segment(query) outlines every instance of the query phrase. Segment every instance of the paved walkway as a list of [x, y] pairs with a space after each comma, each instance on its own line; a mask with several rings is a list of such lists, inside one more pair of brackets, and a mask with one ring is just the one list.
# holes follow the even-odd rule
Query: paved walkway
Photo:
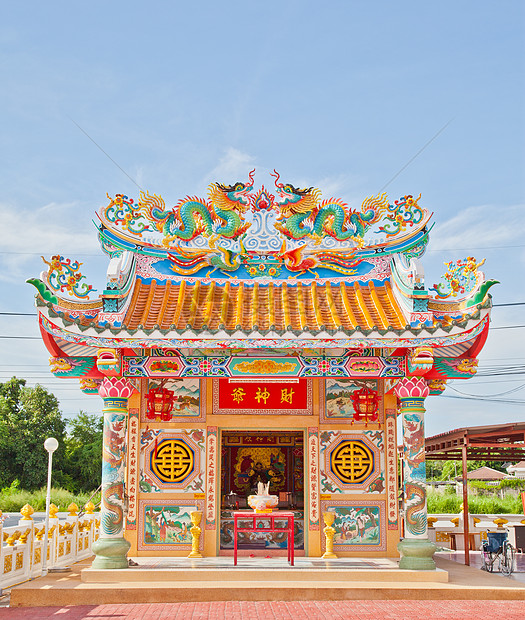
[[287, 602], [218, 602], [114, 605], [51, 607], [0, 609], [0, 619], [15, 620], [79, 620], [85, 618], [96, 620], [173, 620], [356, 620], [422, 620], [478, 620], [482, 619], [499, 620], [525, 620], [525, 601], [353, 601]]

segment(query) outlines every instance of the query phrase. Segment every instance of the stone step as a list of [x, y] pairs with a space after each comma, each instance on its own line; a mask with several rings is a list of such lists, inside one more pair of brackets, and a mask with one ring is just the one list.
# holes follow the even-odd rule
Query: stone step
[[449, 583], [398, 582], [357, 581], [353, 582], [339, 581], [316, 583], [300, 581], [267, 581], [262, 583], [258, 580], [230, 582], [204, 581], [197, 583], [179, 581], [155, 583], [147, 582], [77, 583], [73, 588], [56, 582], [52, 585], [23, 584], [11, 592], [11, 607], [83, 605], [190, 602], [209, 601], [254, 601], [365, 600], [525, 600], [525, 588], [507, 587], [451, 587]]
[[174, 582], [205, 582], [209, 584], [239, 582], [272, 582], [281, 583], [290, 581], [308, 584], [316, 583], [353, 582], [439, 582], [443, 583], [448, 581], [448, 572], [440, 569], [433, 571], [419, 571], [395, 569], [339, 569], [335, 570], [295, 568], [255, 568], [235, 567], [218, 569], [208, 568], [148, 568], [132, 567], [126, 569], [102, 570], [86, 568], [81, 571], [81, 578], [83, 583], [128, 583], [147, 582], [151, 583]]

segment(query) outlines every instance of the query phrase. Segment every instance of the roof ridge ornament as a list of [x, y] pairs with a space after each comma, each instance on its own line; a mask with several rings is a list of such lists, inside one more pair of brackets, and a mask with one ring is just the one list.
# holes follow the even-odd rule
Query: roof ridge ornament
[[51, 261], [46, 260], [42, 255], [41, 259], [49, 266], [49, 270], [43, 273], [42, 277], [46, 284], [54, 291], [58, 291], [62, 292], [67, 291], [69, 295], [74, 296], [80, 299], [88, 299], [90, 291], [97, 291], [90, 285], [80, 281], [86, 277], [78, 270], [83, 263], [69, 259], [65, 259], [64, 256], [58, 255], [51, 256]]
[[[259, 190], [254, 191], [254, 169], [246, 181], [229, 184], [214, 182], [208, 186], [208, 197], [186, 196], [170, 208], [160, 195], [141, 192], [138, 203], [120, 194], [99, 212], [102, 244], [114, 251], [114, 247], [166, 258], [173, 264], [165, 267], [182, 276], [206, 277], [218, 270], [224, 275], [243, 278], [296, 278], [310, 273], [317, 278], [331, 277], [335, 271], [345, 276], [365, 275], [373, 269], [377, 256], [409, 251], [417, 245], [417, 255], [423, 253], [427, 240], [427, 224], [432, 214], [418, 205], [419, 198], [407, 195], [390, 205], [386, 192], [366, 198], [358, 209], [353, 209], [340, 198], [321, 199], [321, 190], [312, 186], [303, 188], [282, 182], [279, 173], [274, 171], [275, 196], [263, 184]], [[368, 233], [374, 241], [365, 240]]]

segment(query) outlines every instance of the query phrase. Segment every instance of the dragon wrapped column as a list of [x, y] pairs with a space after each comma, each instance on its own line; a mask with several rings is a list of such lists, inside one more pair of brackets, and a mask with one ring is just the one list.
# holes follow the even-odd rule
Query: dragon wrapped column
[[423, 378], [405, 378], [397, 385], [395, 390], [399, 400], [402, 418], [403, 440], [403, 473], [405, 508], [405, 538], [427, 538], [426, 483], [425, 454], [424, 419], [424, 399], [429, 395], [429, 389]]
[[94, 543], [92, 548], [96, 555], [93, 565], [94, 568], [125, 568], [128, 564], [126, 555], [130, 545], [123, 537], [124, 523], [124, 490], [126, 445], [125, 440], [126, 435], [127, 407], [128, 399], [135, 389], [127, 379], [111, 377], [106, 377], [99, 389], [99, 395], [103, 398], [104, 404], [103, 409], [104, 421], [102, 473], [101, 520], [100, 538]]
[[429, 389], [424, 379], [418, 377], [404, 378], [396, 385], [395, 392], [399, 400], [402, 419], [403, 437], [403, 476], [405, 515], [404, 540], [397, 546], [403, 556], [399, 568], [424, 569], [436, 569], [432, 557], [436, 546], [428, 540], [426, 485], [424, 418], [425, 409], [424, 404], [425, 399], [429, 394]]

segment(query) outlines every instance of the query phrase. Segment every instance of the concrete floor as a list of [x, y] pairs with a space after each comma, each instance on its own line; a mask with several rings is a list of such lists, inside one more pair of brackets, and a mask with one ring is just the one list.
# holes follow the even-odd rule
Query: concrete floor
[[[525, 583], [525, 554], [517, 553], [515, 556], [515, 571], [507, 578], [517, 581]], [[441, 552], [436, 554], [435, 557], [453, 561], [463, 565], [463, 567], [465, 558], [464, 551], [456, 551], [452, 552]], [[479, 570], [481, 570], [481, 553], [478, 551], [470, 551], [469, 556], [470, 566]], [[491, 574], [498, 575], [498, 562], [496, 562], [494, 566], [494, 572]]]
[[[319, 567], [287, 568], [286, 560], [278, 559], [279, 566], [262, 568], [260, 557], [255, 560], [266, 579], [257, 576], [248, 581], [241, 575], [248, 570], [244, 567], [218, 569], [216, 578], [207, 580], [206, 567], [191, 571], [191, 560], [186, 560], [185, 568], [174, 568], [174, 574], [184, 572], [185, 578], [172, 582], [168, 576], [161, 580], [156, 578], [162, 567], [151, 562], [151, 569], [138, 569], [144, 574], [140, 581], [130, 579], [134, 573], [130, 569], [125, 580], [106, 582], [86, 582], [81, 579], [81, 570], [90, 566], [90, 559], [74, 565], [71, 572], [64, 574], [52, 574], [11, 588], [11, 607], [81, 605], [186, 603], [208, 601], [298, 601], [387, 600], [442, 601], [463, 600], [522, 601], [525, 610], [525, 586], [522, 581], [504, 577], [497, 573], [487, 573], [474, 566], [465, 566], [455, 560], [461, 554], [454, 554], [454, 560], [440, 556], [435, 558], [439, 569], [448, 575], [448, 581], [407, 581], [406, 576], [394, 567], [396, 561], [384, 559], [375, 560], [383, 566], [376, 569], [377, 580], [365, 573], [373, 572], [369, 566], [363, 569], [347, 567], [341, 570], [325, 569], [322, 579], [310, 579], [309, 573], [319, 572]], [[305, 562], [317, 563], [320, 559], [304, 558]], [[220, 558], [220, 562], [227, 561], [232, 562], [231, 558]], [[342, 561], [354, 563], [358, 561], [352, 558]], [[286, 569], [286, 578], [282, 578], [282, 571]], [[250, 572], [257, 572], [255, 565]]]

